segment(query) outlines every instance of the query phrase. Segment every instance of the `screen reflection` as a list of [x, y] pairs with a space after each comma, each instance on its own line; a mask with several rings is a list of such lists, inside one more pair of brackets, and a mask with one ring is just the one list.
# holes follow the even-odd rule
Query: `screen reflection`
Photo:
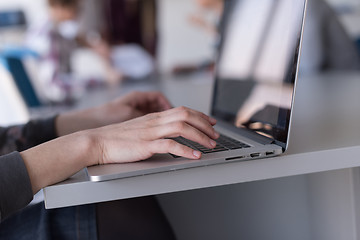
[[234, 124], [237, 128], [247, 128], [278, 141], [286, 143], [295, 78], [298, 61], [298, 54], [300, 41], [305, 0], [231, 0], [225, 2], [225, 6], [221, 28], [221, 43], [216, 75], [215, 95], [212, 114]]

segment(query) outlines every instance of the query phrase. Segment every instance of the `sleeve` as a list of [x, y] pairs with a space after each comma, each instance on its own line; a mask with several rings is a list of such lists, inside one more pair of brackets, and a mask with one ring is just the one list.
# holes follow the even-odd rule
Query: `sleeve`
[[5, 218], [13, 213], [18, 210], [26, 206], [33, 198], [32, 189], [29, 176], [25, 165], [23, 160], [18, 152], [13, 152], [13, 153], [6, 155], [0, 157], [0, 222]]
[[4, 128], [0, 128], [0, 155], [7, 154], [14, 151], [22, 151], [40, 144], [53, 139], [57, 137], [55, 126], [55, 117], [43, 120], [37, 120], [31, 121], [24, 125], [21, 125]]

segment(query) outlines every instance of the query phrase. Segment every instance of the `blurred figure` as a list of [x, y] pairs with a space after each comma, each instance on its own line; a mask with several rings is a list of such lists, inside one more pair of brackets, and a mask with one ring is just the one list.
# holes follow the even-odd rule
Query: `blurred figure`
[[[214, 39], [214, 43], [213, 47], [215, 51], [219, 46], [220, 41], [221, 21], [225, 3], [224, 0], [195, 0], [197, 8], [196, 13], [189, 15], [189, 22], [194, 26], [199, 28], [207, 33], [210, 37]], [[183, 65], [175, 66], [172, 71], [175, 74], [185, 74], [192, 73], [198, 71], [204, 70], [213, 71], [214, 65], [214, 59], [209, 59], [197, 64]]]
[[111, 66], [110, 55], [110, 47], [101, 39], [100, 35], [90, 34], [86, 36], [79, 34], [78, 16], [80, 11], [80, 6], [81, 0], [48, 0], [49, 10], [49, 19], [36, 26], [30, 28], [27, 39], [27, 45], [40, 54], [42, 60], [39, 78], [42, 86], [47, 90], [44, 94], [49, 100], [57, 102], [71, 99], [76, 97], [82, 90], [87, 83], [80, 83], [73, 74], [73, 71], [71, 59], [74, 51], [81, 46], [90, 48], [94, 51], [102, 58], [106, 72], [105, 80], [109, 84], [113, 85], [120, 81], [123, 76]]
[[156, 0], [104, 0], [100, 1], [94, 0], [87, 1], [97, 1], [102, 12], [104, 23], [104, 38], [108, 44], [112, 47], [111, 58], [113, 65], [123, 73], [126, 79], [138, 80], [145, 79], [152, 75], [156, 69], [155, 63], [157, 48], [157, 4]]
[[146, 79], [155, 72], [155, 64], [157, 45], [157, 5], [156, 0], [83, 0], [82, 5], [82, 10], [79, 17], [80, 31], [83, 35], [90, 39], [99, 36], [110, 46], [110, 59], [113, 67], [123, 74], [124, 79], [139, 80]]
[[[157, 13], [158, 5], [156, 0], [102, 0], [100, 4], [103, 12], [105, 25], [105, 38], [111, 46], [115, 46], [127, 44], [135, 44], [142, 47], [149, 54], [154, 57], [156, 57], [157, 45]], [[96, 0], [87, 0], [90, 1], [98, 1]]]
[[[190, 16], [190, 22], [202, 28], [209, 33], [216, 36], [218, 33], [218, 27], [223, 11], [224, 5], [224, 1], [222, 0], [195, 0], [198, 7], [198, 13], [194, 14]], [[206, 16], [210, 14], [212, 19], [208, 19]]]

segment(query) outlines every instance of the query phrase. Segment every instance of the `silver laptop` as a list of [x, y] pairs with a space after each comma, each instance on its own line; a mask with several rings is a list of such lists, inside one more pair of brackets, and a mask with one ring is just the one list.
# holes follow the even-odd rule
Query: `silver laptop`
[[174, 139], [202, 152], [202, 158], [198, 160], [190, 160], [168, 154], [157, 154], [145, 161], [134, 163], [104, 165], [88, 167], [87, 172], [91, 181], [102, 181], [194, 167], [272, 157], [281, 154], [286, 150], [288, 143], [293, 104], [299, 61], [306, 5], [306, 0], [226, 0], [223, 15], [219, 24], [220, 34], [220, 40], [216, 65], [215, 82], [211, 108], [211, 114], [218, 122], [215, 129], [222, 134], [215, 149], [209, 149], [181, 137]]

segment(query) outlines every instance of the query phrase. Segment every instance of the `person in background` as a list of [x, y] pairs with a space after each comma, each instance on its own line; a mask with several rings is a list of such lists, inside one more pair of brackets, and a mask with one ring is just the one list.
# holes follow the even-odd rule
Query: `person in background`
[[[195, 0], [199, 12], [196, 14], [192, 14], [189, 18], [190, 22], [202, 28], [210, 34], [216, 36], [218, 35], [219, 31], [219, 23], [223, 12], [224, 6], [224, 1], [222, 0]], [[209, 14], [212, 14], [213, 22], [205, 17]]]
[[5, 128], [0, 128], [0, 197], [0, 239], [119, 239], [175, 239], [172, 230], [156, 201], [150, 197], [50, 210], [45, 210], [43, 202], [25, 207], [40, 189], [66, 179], [87, 166], [100, 164], [134, 162], [146, 159], [156, 153], [170, 153], [192, 159], [200, 159], [201, 153], [178, 143], [168, 138], [180, 136], [190, 139], [209, 148], [215, 147], [215, 140], [220, 135], [214, 130], [215, 120], [202, 113], [183, 107], [171, 108], [170, 103], [162, 94], [155, 92], [135, 92], [104, 105], [90, 109], [61, 114], [49, 119], [32, 121], [24, 125]]
[[[196, 8], [197, 12], [189, 15], [188, 19], [190, 24], [194, 27], [198, 28], [206, 33], [210, 37], [208, 38], [214, 39], [213, 49], [216, 51], [219, 47], [221, 30], [221, 22], [223, 15], [224, 8], [227, 2], [223, 0], [195, 0]], [[214, 71], [214, 59], [208, 59], [198, 64], [183, 64], [176, 66], [172, 69], [172, 74], [186, 74], [204, 70], [209, 71]]]
[[26, 44], [30, 49], [32, 49], [40, 55], [41, 61], [40, 76], [41, 84], [46, 90], [43, 94], [52, 101], [61, 101], [71, 97], [72, 91], [76, 86], [76, 76], [73, 75], [72, 57], [75, 51], [80, 47], [85, 47], [94, 51], [103, 61], [106, 71], [105, 80], [107, 84], [113, 85], [118, 83], [122, 78], [122, 74], [112, 66], [110, 58], [110, 49], [107, 43], [103, 41], [100, 33], [91, 32], [91, 33], [84, 33], [79, 30], [78, 17], [82, 8], [82, 0], [47, 0], [49, 8], [48, 14], [49, 16], [48, 20], [42, 21], [38, 24], [36, 24], [30, 28], [27, 35]]
[[110, 57], [112, 64], [117, 70], [121, 72], [124, 80], [146, 80], [157, 73], [157, 66], [156, 62], [158, 41], [157, 32], [157, 14], [158, 4], [156, 0], [84, 0], [82, 6], [82, 10], [79, 17], [80, 28], [83, 33], [90, 38], [100, 32], [104, 40], [110, 47]]

